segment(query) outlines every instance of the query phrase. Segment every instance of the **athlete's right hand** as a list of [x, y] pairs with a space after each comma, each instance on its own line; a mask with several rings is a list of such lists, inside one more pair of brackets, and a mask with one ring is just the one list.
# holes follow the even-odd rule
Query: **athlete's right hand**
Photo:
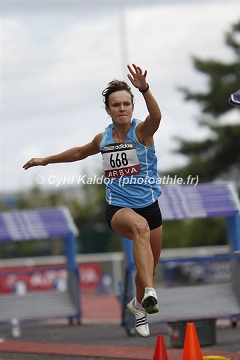
[[23, 165], [23, 168], [26, 170], [32, 167], [37, 166], [43, 166], [47, 165], [46, 159], [44, 158], [32, 158], [32, 159], [27, 162], [27, 163]]

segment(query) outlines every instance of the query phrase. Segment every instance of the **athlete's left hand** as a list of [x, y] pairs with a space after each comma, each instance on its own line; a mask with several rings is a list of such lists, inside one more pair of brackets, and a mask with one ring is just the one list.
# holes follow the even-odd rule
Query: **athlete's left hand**
[[143, 71], [140, 67], [134, 64], [132, 64], [132, 68], [130, 65], [127, 65], [130, 74], [127, 75], [131, 83], [137, 88], [142, 90], [147, 88], [146, 75], [147, 77], [147, 70]]

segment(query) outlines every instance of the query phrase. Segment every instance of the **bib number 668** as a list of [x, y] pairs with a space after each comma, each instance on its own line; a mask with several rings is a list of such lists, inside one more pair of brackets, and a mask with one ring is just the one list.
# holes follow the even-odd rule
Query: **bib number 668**
[[128, 161], [127, 156], [125, 152], [120, 152], [122, 153], [117, 153], [114, 159], [114, 154], [111, 154], [110, 159], [110, 164], [112, 168], [124, 166], [126, 166], [128, 165]]

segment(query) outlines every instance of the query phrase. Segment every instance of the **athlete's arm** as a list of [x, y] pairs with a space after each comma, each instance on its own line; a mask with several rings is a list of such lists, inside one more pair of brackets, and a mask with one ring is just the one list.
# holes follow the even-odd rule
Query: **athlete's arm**
[[143, 96], [149, 113], [145, 120], [142, 124], [142, 128], [141, 130], [147, 138], [148, 137], [152, 137], [159, 127], [161, 119], [161, 113], [160, 109], [156, 100], [149, 89], [143, 94]]
[[145, 120], [139, 124], [136, 130], [138, 138], [145, 145], [150, 147], [153, 143], [153, 135], [158, 129], [161, 119], [161, 113], [160, 109], [156, 100], [150, 91], [149, 86], [146, 80], [147, 70], [144, 71], [144, 74], [140, 67], [133, 64], [132, 67], [128, 65], [128, 69], [130, 73], [128, 77], [132, 84], [141, 91], [143, 96], [149, 113]]
[[23, 168], [26, 170], [32, 167], [42, 165], [40, 166], [45, 166], [49, 164], [56, 163], [61, 163], [72, 162], [82, 160], [88, 157], [96, 154], [100, 152], [99, 146], [102, 136], [101, 132], [100, 134], [96, 135], [92, 141], [82, 146], [78, 147], [74, 147], [58, 154], [42, 158], [33, 158], [23, 165]]

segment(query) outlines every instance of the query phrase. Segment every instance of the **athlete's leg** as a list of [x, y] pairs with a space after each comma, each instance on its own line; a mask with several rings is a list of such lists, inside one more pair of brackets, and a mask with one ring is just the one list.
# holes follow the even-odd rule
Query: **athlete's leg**
[[153, 255], [154, 259], [154, 264], [153, 275], [155, 275], [157, 265], [158, 265], [159, 260], [161, 252], [162, 246], [162, 226], [158, 227], [158, 228], [151, 230], [150, 237], [150, 242]]
[[[153, 245], [151, 243], [155, 244], [156, 241], [151, 240], [151, 236], [149, 227], [146, 219], [141, 216], [131, 209], [127, 208], [122, 208], [115, 213], [112, 219], [111, 224], [113, 231], [120, 235], [133, 240], [133, 255], [137, 273], [139, 280], [137, 284], [141, 289], [147, 287], [153, 287], [153, 272], [155, 260], [151, 246]], [[141, 293], [143, 298], [142, 290], [138, 291], [137, 289], [137, 298], [140, 303], [142, 299], [139, 298]]]
[[[150, 231], [150, 243], [153, 256], [154, 260], [153, 271], [152, 275], [154, 276], [155, 274], [157, 265], [159, 261], [162, 245], [162, 226], [159, 227]], [[145, 288], [140, 279], [138, 272], [137, 272], [135, 277], [136, 289], [136, 297], [138, 302], [141, 303], [141, 301], [144, 295]]]

